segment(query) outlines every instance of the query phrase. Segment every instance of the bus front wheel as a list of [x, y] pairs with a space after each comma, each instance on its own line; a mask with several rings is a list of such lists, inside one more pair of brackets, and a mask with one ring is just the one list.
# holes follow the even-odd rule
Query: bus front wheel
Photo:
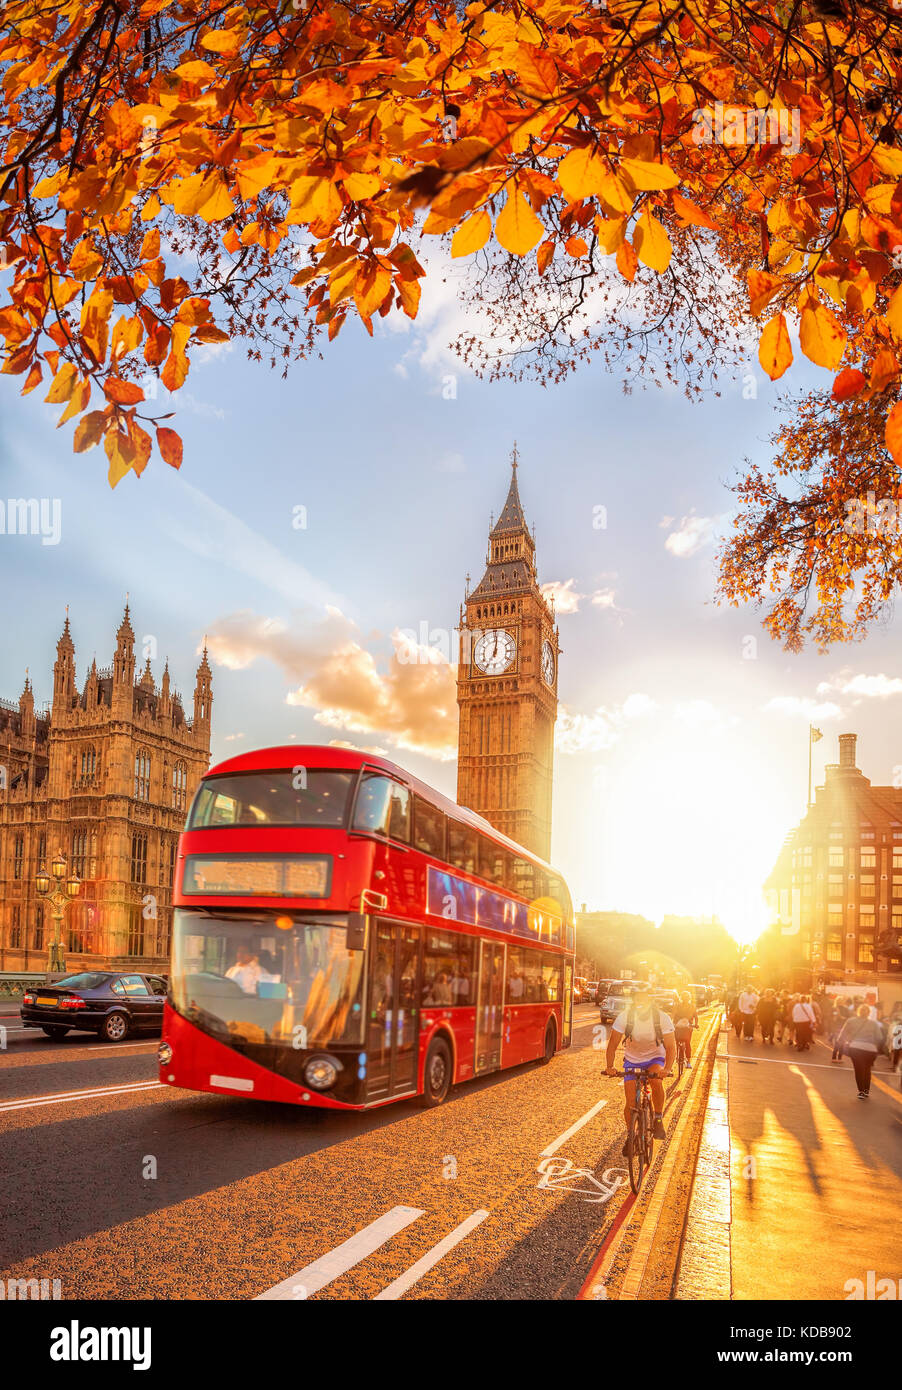
[[424, 1071], [424, 1089], [419, 1102], [425, 1107], [434, 1107], [440, 1105], [446, 1097], [451, 1085], [452, 1076], [451, 1055], [447, 1042], [437, 1037], [430, 1045], [427, 1053]]

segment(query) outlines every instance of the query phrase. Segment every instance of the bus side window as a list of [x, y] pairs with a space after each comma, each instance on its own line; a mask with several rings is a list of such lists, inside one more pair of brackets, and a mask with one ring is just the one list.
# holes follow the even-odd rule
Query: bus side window
[[453, 820], [449, 820], [448, 829], [448, 861], [455, 867], [471, 874], [477, 874], [477, 835], [475, 831]]
[[512, 856], [485, 836], [479, 836], [479, 876], [499, 886], [513, 888]]
[[409, 844], [410, 836], [410, 798], [408, 789], [399, 783], [393, 781], [391, 785], [388, 833], [391, 838]]
[[532, 901], [537, 895], [536, 890], [536, 867], [532, 863], [520, 857], [514, 857], [513, 864], [513, 870], [514, 880], [513, 885], [514, 891]]
[[442, 812], [418, 796], [414, 796], [414, 842], [415, 848], [436, 858], [445, 859], [445, 818]]

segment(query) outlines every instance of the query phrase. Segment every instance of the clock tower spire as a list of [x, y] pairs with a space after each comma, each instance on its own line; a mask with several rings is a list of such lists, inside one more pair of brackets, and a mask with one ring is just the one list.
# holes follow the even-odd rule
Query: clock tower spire
[[482, 815], [504, 833], [547, 860], [550, 851], [554, 724], [556, 719], [559, 642], [554, 617], [539, 588], [535, 558], [535, 542], [525, 518], [518, 487], [519, 458], [516, 443], [511, 454], [512, 471], [508, 495], [497, 521], [491, 528], [485, 574], [475, 589], [467, 591], [461, 615], [458, 685], [459, 722], [458, 801]]

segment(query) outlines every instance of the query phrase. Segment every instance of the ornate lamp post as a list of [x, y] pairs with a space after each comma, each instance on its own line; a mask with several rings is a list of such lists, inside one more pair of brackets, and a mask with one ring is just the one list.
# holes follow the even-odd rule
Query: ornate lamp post
[[38, 871], [35, 881], [38, 894], [51, 904], [54, 925], [53, 936], [49, 949], [48, 966], [49, 973], [64, 973], [66, 968], [62, 936], [62, 927], [66, 905], [79, 895], [81, 882], [74, 870], [67, 874], [67, 859], [59, 849], [51, 862], [50, 874], [42, 865]]

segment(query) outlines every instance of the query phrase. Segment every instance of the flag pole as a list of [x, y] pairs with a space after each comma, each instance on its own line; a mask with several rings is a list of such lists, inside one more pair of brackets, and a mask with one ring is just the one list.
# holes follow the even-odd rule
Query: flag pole
[[807, 809], [811, 810], [812, 764], [812, 748], [813, 744], [812, 733], [812, 727], [809, 723], [809, 738], [808, 761], [808, 788]]

